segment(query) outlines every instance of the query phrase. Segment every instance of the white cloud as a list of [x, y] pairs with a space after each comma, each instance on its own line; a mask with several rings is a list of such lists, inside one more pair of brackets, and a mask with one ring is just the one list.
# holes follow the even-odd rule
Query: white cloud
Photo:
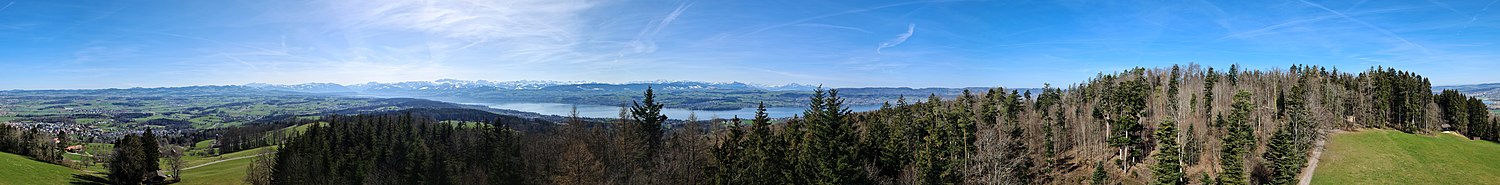
[[879, 45], [875, 51], [880, 54], [882, 49], [891, 47], [895, 47], [903, 43], [907, 40], [914, 34], [915, 24], [909, 24], [908, 28], [906, 32], [893, 39], [889, 41], [884, 42]]

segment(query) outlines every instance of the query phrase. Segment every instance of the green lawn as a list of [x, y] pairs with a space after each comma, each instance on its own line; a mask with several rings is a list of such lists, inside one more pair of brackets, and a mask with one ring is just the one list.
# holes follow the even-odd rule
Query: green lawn
[[73, 175], [81, 172], [66, 167], [33, 160], [23, 156], [7, 153], [0, 153], [0, 185], [28, 185], [51, 184], [67, 184], [73, 180]]
[[[183, 171], [182, 180], [179, 184], [243, 184], [243, 180], [248, 170], [248, 165], [256, 158], [251, 157], [247, 158], [226, 161]], [[189, 160], [185, 158], [185, 167], [191, 167], [223, 159], [230, 159], [239, 157], [252, 156], [259, 154], [265, 150], [271, 149], [273, 147], [262, 147], [223, 155], [216, 157], [206, 157]]]
[[1321, 158], [1312, 180], [1312, 184], [1500, 184], [1500, 144], [1486, 141], [1469, 140], [1456, 135], [1443, 133], [1436, 136], [1413, 135], [1391, 130], [1364, 130], [1356, 132], [1342, 133], [1332, 135]]

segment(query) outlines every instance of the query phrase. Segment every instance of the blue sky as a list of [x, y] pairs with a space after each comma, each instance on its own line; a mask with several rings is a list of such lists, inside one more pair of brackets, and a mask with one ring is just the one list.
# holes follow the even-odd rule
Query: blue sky
[[895, 86], [928, 87], [988, 86], [1037, 87], [1045, 83], [1072, 85], [1100, 72], [1112, 72], [1135, 66], [1163, 66], [1193, 62], [1223, 67], [1236, 62], [1253, 69], [1283, 68], [1292, 64], [1318, 64], [1359, 71], [1372, 66], [1389, 66], [1421, 73], [1438, 85], [1500, 82], [1500, 44], [1500, 12], [1490, 12], [1495, 0], [1449, 1], [998, 1], [887, 1], [865, 0], [829, 1], [785, 0], [727, 1], [590, 1], [586, 0], [352, 1], [72, 1], [30, 0], [0, 2], [0, 89], [92, 88], [318, 82], [349, 83], [431, 80], [446, 78], [474, 80], [546, 80], [620, 82], [655, 80], [734, 81], [770, 84], [798, 83], [834, 86]]

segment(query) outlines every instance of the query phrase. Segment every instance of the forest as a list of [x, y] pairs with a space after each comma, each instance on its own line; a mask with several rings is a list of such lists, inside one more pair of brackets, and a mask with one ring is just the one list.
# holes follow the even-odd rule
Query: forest
[[762, 113], [750, 118], [671, 118], [682, 122], [670, 125], [651, 89], [613, 120], [570, 118], [555, 124], [539, 124], [521, 119], [468, 122], [441, 121], [415, 114], [326, 116], [301, 132], [270, 132], [281, 137], [235, 137], [269, 139], [253, 147], [277, 145], [280, 151], [257, 158], [245, 180], [252, 184], [1288, 184], [1295, 184], [1317, 141], [1334, 130], [1377, 128], [1420, 134], [1453, 131], [1473, 139], [1498, 141], [1496, 120], [1478, 100], [1453, 91], [1432, 94], [1428, 79], [1408, 72], [1379, 67], [1353, 74], [1318, 66], [1294, 66], [1287, 69], [1242, 70], [1237, 65], [1223, 71], [1191, 64], [1153, 69], [1137, 68], [1115, 74], [1101, 74], [1083, 83], [1031, 92], [1000, 87], [947, 99], [933, 95], [923, 100], [902, 98], [875, 111], [850, 112], [836, 89], [814, 91], [807, 101], [805, 112], [797, 117], [773, 119]]

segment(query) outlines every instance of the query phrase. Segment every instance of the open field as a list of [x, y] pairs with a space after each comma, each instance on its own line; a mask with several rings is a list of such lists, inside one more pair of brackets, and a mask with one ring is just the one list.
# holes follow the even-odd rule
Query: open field
[[[196, 168], [183, 170], [182, 181], [176, 184], [242, 184], [249, 165], [255, 158], [250, 156], [255, 156], [265, 150], [270, 149], [270, 147], [263, 147], [261, 148], [248, 150], [222, 155], [218, 157], [210, 157], [194, 159], [186, 162], [186, 167], [201, 166]], [[207, 164], [222, 159], [231, 159], [217, 163]]]
[[230, 160], [224, 162], [216, 163], [188, 170], [183, 170], [183, 180], [176, 184], [242, 184], [248, 168], [248, 165], [252, 162], [254, 158], [244, 158], [246, 159]]
[[1331, 136], [1313, 177], [1312, 184], [1491, 184], [1500, 183], [1500, 154], [1500, 144], [1487, 141], [1470, 140], [1454, 134], [1441, 133], [1436, 136], [1415, 135], [1392, 130], [1364, 130], [1360, 131], [1335, 134]]
[[0, 185], [29, 185], [52, 184], [67, 184], [73, 179], [73, 175], [80, 172], [63, 166], [32, 160], [23, 156], [7, 153], [0, 153]]
[[242, 94], [218, 92], [199, 92], [194, 90], [204, 89], [209, 87], [164, 88], [163, 91], [187, 94], [180, 96], [125, 91], [87, 90], [56, 92], [7, 91], [0, 93], [0, 102], [6, 103], [5, 114], [0, 114], [0, 121], [62, 123], [79, 124], [108, 131], [132, 128], [143, 125], [153, 125], [157, 128], [218, 128], [236, 125], [277, 116], [314, 114], [356, 107], [375, 105], [372, 98], [357, 98], [279, 93], [255, 94]]

